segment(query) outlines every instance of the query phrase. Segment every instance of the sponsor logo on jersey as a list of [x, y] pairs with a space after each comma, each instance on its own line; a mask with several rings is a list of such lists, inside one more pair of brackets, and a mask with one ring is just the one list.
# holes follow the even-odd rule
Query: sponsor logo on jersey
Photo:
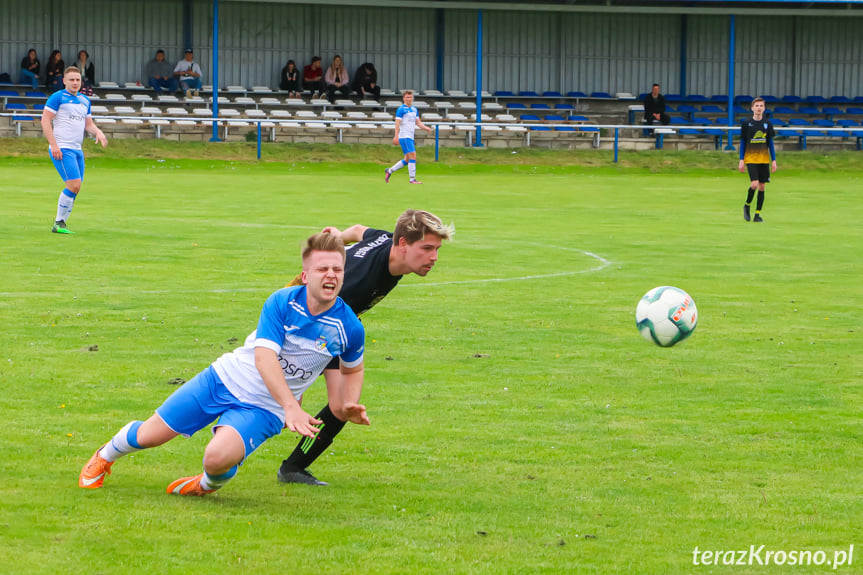
[[289, 378], [307, 380], [313, 376], [315, 372], [304, 368], [292, 362], [289, 358], [279, 355], [279, 359], [280, 365], [283, 371]]
[[316, 350], [321, 351], [325, 350], [327, 346], [327, 338], [323, 335], [322, 335], [317, 338], [315, 342], [315, 346]]
[[367, 253], [375, 248], [380, 246], [387, 242], [390, 239], [388, 235], [381, 235], [376, 239], [365, 246], [357, 249], [353, 254], [352, 252], [352, 257], [359, 258], [363, 258]]

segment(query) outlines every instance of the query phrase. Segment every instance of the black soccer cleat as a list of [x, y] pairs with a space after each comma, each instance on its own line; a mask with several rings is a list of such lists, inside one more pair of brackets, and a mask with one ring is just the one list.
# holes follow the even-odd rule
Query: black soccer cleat
[[279, 482], [286, 483], [294, 483], [318, 486], [326, 486], [330, 484], [319, 480], [315, 477], [307, 470], [303, 470], [285, 469], [284, 466], [279, 469], [277, 477]]
[[763, 220], [760, 214], [756, 213], [753, 219], [753, 222], [763, 222]]
[[745, 221], [749, 222], [750, 220], [750, 206], [749, 204], [745, 204], [743, 208], [743, 216]]

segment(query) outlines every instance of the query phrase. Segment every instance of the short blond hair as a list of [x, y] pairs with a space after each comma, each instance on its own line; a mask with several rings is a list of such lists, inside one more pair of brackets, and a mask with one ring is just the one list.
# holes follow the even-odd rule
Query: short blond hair
[[443, 240], [449, 240], [455, 233], [455, 229], [453, 225], [445, 225], [439, 217], [427, 211], [408, 209], [399, 216], [396, 223], [393, 236], [393, 241], [396, 246], [399, 242], [400, 238], [404, 237], [409, 245], [424, 238], [427, 233], [433, 234], [438, 236]]
[[304, 263], [313, 251], [335, 252], [340, 253], [344, 262], [346, 256], [344, 245], [340, 238], [334, 234], [320, 232], [315, 234], [307, 239], [304, 243], [301, 254]]
[[64, 71], [64, 76], [69, 73], [76, 73], [81, 74], [81, 70], [76, 66], [72, 65], [67, 67], [66, 67]]

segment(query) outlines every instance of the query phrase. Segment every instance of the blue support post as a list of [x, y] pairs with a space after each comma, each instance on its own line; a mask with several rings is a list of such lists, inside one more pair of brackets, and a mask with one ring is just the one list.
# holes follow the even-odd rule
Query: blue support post
[[477, 54], [476, 69], [477, 73], [476, 80], [476, 138], [473, 147], [483, 147], [481, 136], [482, 82], [482, 48], [483, 18], [482, 9], [477, 10]]
[[726, 148], [726, 152], [735, 150], [732, 136], [730, 129], [734, 126], [734, 85], [735, 63], [735, 46], [736, 42], [735, 15], [730, 15], [729, 30], [729, 57], [728, 80], [728, 88], [729, 92], [728, 99], [728, 125], [729, 129]]
[[213, 77], [212, 106], [213, 113], [212, 132], [211, 142], [216, 142], [221, 141], [218, 136], [218, 67], [218, 0], [213, 0], [213, 36], [212, 59]]
[[439, 125], [435, 125], [435, 162], [438, 162], [439, 158], [439, 131], [440, 127]]
[[443, 92], [444, 83], [443, 79], [444, 71], [445, 47], [445, 14], [444, 10], [440, 8], [436, 10], [436, 31], [435, 29], [436, 43], [435, 49], [436, 57], [436, 90]]
[[681, 17], [681, 24], [680, 35], [681, 39], [680, 44], [680, 94], [685, 97], [687, 94], [687, 30], [688, 24], [687, 15], [683, 14]]
[[257, 121], [257, 159], [260, 160], [261, 158], [262, 130], [261, 121]]
[[618, 155], [619, 133], [619, 128], [615, 128], [614, 139], [614, 163], [618, 163]]

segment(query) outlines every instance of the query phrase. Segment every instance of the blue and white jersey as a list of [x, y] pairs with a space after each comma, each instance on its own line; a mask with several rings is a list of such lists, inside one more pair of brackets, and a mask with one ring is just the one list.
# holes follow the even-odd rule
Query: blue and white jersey
[[263, 347], [275, 351], [278, 355], [286, 383], [297, 400], [322, 372], [333, 357], [339, 356], [344, 367], [355, 367], [363, 361], [364, 341], [364, 328], [353, 311], [339, 297], [329, 310], [317, 316], [311, 314], [306, 307], [306, 286], [283, 288], [272, 294], [264, 304], [257, 328], [246, 339], [243, 346], [223, 355], [212, 364], [215, 370], [229, 391], [240, 401], [260, 407], [273, 413], [284, 422], [284, 410], [271, 395], [255, 365], [255, 347]]
[[418, 109], [413, 106], [408, 106], [403, 104], [398, 109], [396, 113], [396, 118], [401, 118], [400, 127], [398, 137], [400, 139], [406, 138], [410, 139], [414, 139], [416, 126], [416, 122], [418, 115]]
[[85, 131], [86, 118], [91, 117], [91, 102], [85, 95], [73, 95], [65, 89], [52, 94], [48, 99], [44, 109], [52, 112], [56, 115], [53, 120], [53, 132], [58, 146], [62, 149], [81, 149]]

